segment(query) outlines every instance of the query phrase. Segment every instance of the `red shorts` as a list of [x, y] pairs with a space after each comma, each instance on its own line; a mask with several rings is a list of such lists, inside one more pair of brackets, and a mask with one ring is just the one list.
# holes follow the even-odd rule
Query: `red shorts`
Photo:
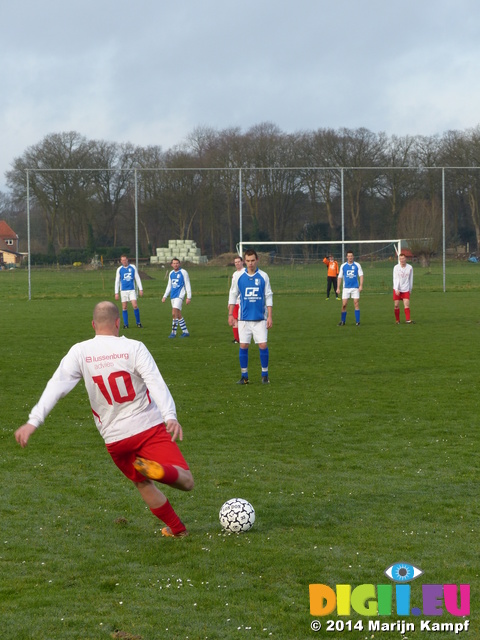
[[239, 306], [240, 305], [236, 304], [233, 309], [232, 314], [234, 318], [234, 319], [238, 319], [239, 311]]
[[399, 300], [405, 300], [405, 299], [409, 300], [410, 298], [410, 292], [399, 292], [399, 295], [396, 294], [395, 290], [393, 290], [393, 299], [394, 301]]
[[137, 456], [163, 464], [171, 464], [188, 470], [189, 468], [176, 442], [171, 442], [171, 435], [166, 431], [165, 424], [162, 423], [138, 434], [106, 445], [107, 449], [116, 465], [126, 477], [135, 482], [145, 481], [145, 477], [133, 467], [133, 462]]

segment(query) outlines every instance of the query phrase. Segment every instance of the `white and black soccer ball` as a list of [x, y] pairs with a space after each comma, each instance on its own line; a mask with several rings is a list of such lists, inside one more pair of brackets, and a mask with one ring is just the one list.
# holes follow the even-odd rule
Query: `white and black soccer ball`
[[255, 511], [252, 505], [247, 500], [240, 498], [234, 498], [225, 502], [221, 508], [219, 514], [220, 523], [225, 531], [236, 533], [246, 532], [251, 529], [255, 521]]

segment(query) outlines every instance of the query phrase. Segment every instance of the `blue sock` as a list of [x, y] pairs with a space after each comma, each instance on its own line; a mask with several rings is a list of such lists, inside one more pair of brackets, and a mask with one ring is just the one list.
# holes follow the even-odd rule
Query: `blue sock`
[[355, 310], [355, 319], [358, 324], [360, 321], [360, 310]]
[[260, 359], [262, 371], [262, 377], [268, 377], [269, 352], [268, 347], [264, 349], [259, 349]]
[[134, 311], [135, 319], [137, 324], [140, 324], [140, 313], [138, 308], [137, 307]]
[[346, 317], [347, 313], [346, 311], [341, 313], [341, 321], [344, 322], [346, 321]]
[[248, 377], [248, 349], [249, 348], [245, 349], [240, 348], [239, 351], [239, 358], [242, 376], [243, 377]]
[[128, 326], [128, 310], [122, 310], [123, 322], [124, 325], [127, 326]]

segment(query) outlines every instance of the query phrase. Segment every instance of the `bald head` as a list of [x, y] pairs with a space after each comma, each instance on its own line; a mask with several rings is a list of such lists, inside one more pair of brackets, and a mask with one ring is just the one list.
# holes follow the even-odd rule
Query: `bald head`
[[102, 301], [95, 306], [93, 313], [93, 318], [92, 325], [96, 334], [109, 335], [118, 335], [119, 327], [119, 311], [117, 307], [114, 303], [107, 301]]

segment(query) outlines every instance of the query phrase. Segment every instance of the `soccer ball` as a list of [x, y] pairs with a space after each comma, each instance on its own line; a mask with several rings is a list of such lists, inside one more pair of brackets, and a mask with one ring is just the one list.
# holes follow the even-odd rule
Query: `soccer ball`
[[241, 498], [234, 498], [225, 502], [220, 510], [219, 515], [220, 522], [224, 530], [236, 533], [245, 532], [252, 528], [255, 521], [255, 511], [253, 507], [248, 501]]

